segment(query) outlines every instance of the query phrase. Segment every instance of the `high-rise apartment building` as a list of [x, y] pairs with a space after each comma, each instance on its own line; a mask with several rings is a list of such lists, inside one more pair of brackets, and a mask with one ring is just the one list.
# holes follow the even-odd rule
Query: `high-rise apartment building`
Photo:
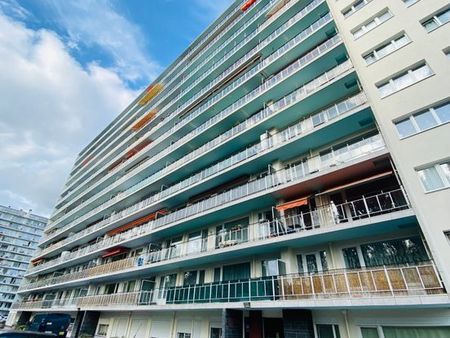
[[17, 210], [10, 207], [0, 206], [0, 319], [5, 320], [7, 317], [11, 306], [14, 301], [18, 289], [31, 259], [34, 254], [47, 222], [46, 218], [32, 214], [21, 210]]
[[450, 337], [450, 264], [450, 84], [450, 2], [444, 0], [251, 0], [234, 2], [164, 73], [80, 153], [55, 209], [37, 255], [20, 290], [22, 301], [14, 306], [21, 323], [40, 311], [70, 313], [74, 319], [74, 333], [95, 334], [99, 337], [213, 338], [224, 337], [365, 337]]

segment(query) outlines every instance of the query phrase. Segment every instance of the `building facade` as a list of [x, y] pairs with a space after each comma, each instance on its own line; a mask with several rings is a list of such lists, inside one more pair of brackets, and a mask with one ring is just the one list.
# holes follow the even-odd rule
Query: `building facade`
[[73, 336], [82, 333], [99, 337], [215, 338], [222, 337], [366, 337], [450, 337], [450, 300], [447, 289], [450, 284], [450, 204], [450, 24], [450, 3], [444, 0], [251, 0], [234, 2], [167, 70], [79, 154], [52, 216], [36, 256], [19, 291], [22, 300], [14, 305], [15, 321], [24, 322], [38, 312], [69, 312], [74, 318]]
[[0, 269], [1, 273], [0, 286], [0, 318], [6, 321], [11, 306], [14, 301], [20, 285], [31, 259], [37, 248], [38, 243], [41, 239], [47, 222], [46, 218], [26, 212], [8, 207], [0, 206]]

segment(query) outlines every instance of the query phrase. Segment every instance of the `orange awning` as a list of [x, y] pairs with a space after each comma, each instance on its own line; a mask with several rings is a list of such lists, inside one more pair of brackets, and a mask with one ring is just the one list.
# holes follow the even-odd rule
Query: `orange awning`
[[392, 171], [388, 171], [383, 173], [374, 175], [372, 176], [345, 184], [331, 188], [320, 193], [315, 196], [318, 196], [334, 192], [355, 186], [374, 180], [386, 177], [392, 175], [393, 173]]
[[250, 0], [246, 1], [241, 7], [241, 10], [244, 11], [245, 11], [252, 5], [257, 1], [255, 0]]
[[148, 112], [137, 122], [131, 127], [132, 130], [136, 132], [142, 128], [154, 118], [157, 112], [155, 109]]
[[167, 214], [167, 210], [163, 209], [158, 211], [157, 211], [135, 220], [131, 222], [121, 226], [108, 232], [107, 233], [108, 237], [128, 230], [145, 223], [150, 221], [156, 219], [157, 215], [163, 215]]
[[276, 207], [277, 210], [279, 211], [283, 211], [308, 204], [308, 202], [309, 196], [307, 197], [305, 197], [291, 201], [284, 203]]
[[110, 257], [115, 255], [123, 253], [128, 251], [128, 249], [123, 247], [119, 247], [109, 250], [102, 255], [102, 258]]
[[30, 262], [34, 265], [35, 265], [43, 261], [45, 259], [41, 258], [37, 258], [35, 259], [34, 259]]
[[161, 92], [164, 87], [162, 84], [156, 83], [156, 84], [149, 86], [146, 92], [139, 102], [140, 105], [144, 105], [146, 104], [152, 99], [160, 92]]
[[140, 143], [126, 153], [125, 158], [127, 159], [133, 156], [144, 148], [152, 142], [152, 140], [148, 139], [146, 139]]

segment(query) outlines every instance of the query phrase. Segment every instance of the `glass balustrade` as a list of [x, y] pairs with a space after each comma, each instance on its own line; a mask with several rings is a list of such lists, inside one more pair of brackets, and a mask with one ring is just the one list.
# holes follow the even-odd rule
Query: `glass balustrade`
[[[373, 196], [363, 197], [355, 200], [337, 205], [333, 204], [318, 208], [312, 211], [289, 216], [276, 218], [272, 221], [262, 220], [247, 226], [236, 227], [227, 231], [220, 231], [216, 234], [193, 240], [179, 242], [171, 245], [167, 248], [157, 248], [146, 254], [96, 266], [77, 272], [53, 278], [49, 278], [35, 282], [26, 283], [21, 285], [20, 290], [28, 290], [40, 287], [54, 285], [85, 278], [120, 272], [135, 267], [141, 267], [177, 258], [186, 257], [203, 252], [212, 252], [216, 250], [248, 242], [260, 241], [271, 238], [283, 236], [319, 228], [325, 228], [341, 224], [352, 223], [364, 219], [407, 209], [410, 207], [402, 188], [382, 193]], [[212, 241], [215, 246], [207, 247]]]
[[340, 269], [320, 271], [313, 273], [291, 274], [247, 279], [235, 281], [226, 281], [185, 286], [179, 286], [143, 291], [124, 293], [96, 295], [67, 299], [32, 301], [13, 304], [12, 309], [25, 309], [57, 307], [104, 307], [117, 305], [142, 306], [172, 304], [188, 304], [223, 303], [249, 301], [289, 301], [338, 299], [380, 298], [439, 295], [446, 292], [433, 262], [429, 261], [417, 264], [354, 269]]
[[[250, 93], [227, 109], [216, 115], [212, 118], [152, 158], [153, 163], [162, 158], [178, 147], [187, 142], [194, 137], [244, 105], [262, 92], [273, 86], [277, 83], [298, 70], [303, 65], [311, 61], [314, 55], [320, 55], [336, 45], [341, 41], [339, 36], [335, 36], [298, 60], [287, 69], [289, 71], [280, 74], [272, 78], [269, 85], [263, 84], [264, 90], [259, 89]], [[305, 85], [278, 102], [281, 106], [280, 109], [287, 105], [292, 101], [303, 99], [313, 91], [319, 88], [352, 67], [350, 62], [347, 61]], [[79, 223], [97, 213], [101, 209], [116, 202], [119, 198], [123, 198], [126, 195], [120, 194], [113, 198], [107, 202], [75, 220], [54, 233], [44, 240], [48, 241], [51, 237], [55, 237], [62, 232], [75, 225], [75, 223]], [[147, 166], [152, 163], [143, 163], [108, 188], [113, 188], [127, 179], [135, 175], [137, 171], [141, 170], [143, 165]], [[214, 142], [223, 141], [219, 138], [216, 138], [186, 156], [195, 156], [212, 146]], [[155, 179], [162, 175], [163, 171], [159, 171], [151, 176]], [[82, 204], [86, 205], [95, 198], [93, 196]], [[230, 137], [226, 133], [219, 136], [223, 139]], [[133, 189], [140, 189], [138, 185], [134, 186], [127, 191], [129, 192]], [[271, 114], [270, 110], [274, 108], [269, 107], [264, 114]], [[240, 127], [250, 127], [241, 122]], [[173, 168], [174, 164], [164, 169]], [[175, 162], [179, 165], [179, 160]], [[146, 184], [141, 182], [140, 184]]]
[[[307, 6], [301, 11], [293, 18], [289, 21], [290, 25], [299, 20], [323, 2], [325, 0], [315, 0]], [[238, 65], [237, 64], [241, 64], [247, 60], [255, 54], [249, 52], [244, 57], [239, 60], [234, 64], [227, 70], [228, 74], [236, 69]], [[236, 46], [228, 53], [224, 57], [226, 60], [233, 52], [239, 49], [236, 47], [241, 47], [245, 45], [250, 39], [255, 36], [249, 35], [237, 46]], [[263, 47], [272, 41], [275, 37], [279, 35], [282, 30], [283, 25], [275, 32], [270, 35], [267, 39], [272, 39], [261, 46]], [[166, 118], [159, 123], [167, 123], [167, 121], [178, 115], [180, 109], [178, 109], [171, 114], [169, 118]], [[258, 32], [264, 28], [270, 21], [270, 20], [264, 23], [258, 30]], [[76, 190], [81, 189], [82, 185], [78, 185], [80, 186]], [[127, 161], [120, 165], [122, 166], [125, 165]], [[206, 76], [205, 72], [202, 76]], [[199, 82], [200, 78], [196, 80]], [[71, 192], [73, 193], [76, 191], [74, 190]], [[159, 125], [154, 128], [155, 130]], [[114, 162], [113, 160], [108, 163]], [[219, 78], [223, 79], [223, 76]], [[84, 174], [87, 175], [87, 172]], [[216, 63], [216, 65], [220, 63]], [[256, 35], [256, 33], [253, 34]]]

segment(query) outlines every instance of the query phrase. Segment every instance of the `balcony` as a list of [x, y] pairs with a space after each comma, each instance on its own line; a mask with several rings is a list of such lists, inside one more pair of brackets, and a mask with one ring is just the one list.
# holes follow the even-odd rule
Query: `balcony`
[[[181, 63], [187, 60], [189, 61], [180, 69], [178, 64], [170, 70], [160, 79], [158, 79], [159, 82], [166, 83], [166, 88], [170, 88], [171, 85], [175, 83], [177, 89], [180, 84], [179, 78], [186, 70], [194, 64], [196, 60], [200, 58], [204, 54], [199, 54], [191, 58], [193, 52], [197, 51], [200, 45], [204, 44], [216, 32], [217, 28], [221, 26], [238, 13], [241, 12], [237, 6], [233, 11], [226, 16], [219, 26], [217, 26], [209, 33], [185, 55], [179, 62]], [[246, 20], [243, 26], [242, 26], [223, 43], [219, 47], [214, 49], [212, 54], [208, 58], [208, 60], [221, 51], [227, 45], [253, 23], [255, 22], [257, 18], [263, 15], [264, 13], [276, 0], [271, 0], [268, 4], [254, 14], [251, 18], [247, 18], [250, 12], [242, 13], [237, 19], [236, 21]], [[236, 23], [228, 26], [227, 29], [222, 30], [219, 34], [215, 36], [213, 40], [210, 40], [205, 48], [206, 49], [210, 48], [215, 43], [225, 36], [229, 29], [235, 27]], [[79, 167], [81, 156], [77, 160], [75, 168]], [[164, 95], [164, 99], [167, 99], [174, 91], [172, 90], [169, 94]], [[173, 77], [174, 70], [178, 70], [178, 75]], [[160, 104], [163, 99], [160, 99], [154, 106]], [[89, 149], [85, 149], [82, 153], [84, 153]], [[185, 81], [184, 77], [181, 82]], [[75, 175], [74, 171], [71, 176]], [[203, 65], [206, 62], [202, 62]], [[73, 179], [71, 178], [69, 182]]]
[[[163, 173], [183, 165], [188, 161], [217, 146], [218, 144], [227, 142], [230, 138], [246, 129], [248, 130], [260, 122], [268, 117], [279, 113], [315, 94], [337, 79], [353, 69], [350, 61], [347, 61], [316, 78], [293, 92], [232, 129], [224, 133], [173, 163], [164, 169], [153, 174], [128, 190], [133, 192], [144, 187], [148, 181], [160, 179]], [[250, 100], [256, 95], [260, 94], [262, 90], [258, 90], [254, 93], [250, 93], [227, 109], [218, 114], [190, 133], [152, 158], [152, 163], [162, 158], [168, 154], [176, 150], [181, 144], [185, 144], [192, 139], [209, 128], [215, 126], [217, 122], [223, 119]], [[105, 208], [123, 198], [127, 194], [122, 194], [97, 207], [63, 227], [51, 235], [44, 239], [42, 243], [46, 243], [92, 217]], [[290, 66], [290, 71], [273, 78], [263, 87], [270, 87], [281, 80], [292, 72], [296, 72], [304, 62], [309, 62], [310, 58], [308, 53], [303, 61], [303, 58]], [[142, 170], [138, 167], [121, 179], [124, 180], [136, 175], [136, 171]], [[109, 222], [111, 217], [93, 226], [97, 228]], [[327, 42], [333, 46], [339, 38], [335, 37]], [[120, 215], [122, 215], [122, 211], [115, 214], [112, 218], [116, 218]], [[317, 50], [323, 49], [328, 49], [327, 44]], [[140, 166], [149, 166], [148, 162]]]
[[412, 305], [434, 304], [438, 303], [447, 304], [449, 299], [433, 262], [422, 262], [414, 265], [371, 267], [359, 269], [340, 269], [301, 274], [282, 275], [235, 281], [220, 282], [126, 293], [85, 296], [69, 300], [42, 301], [15, 303], [11, 308], [20, 310], [64, 307], [66, 309], [73, 307], [83, 310], [99, 308], [129, 310], [160, 308], [161, 309], [192, 308], [193, 304], [199, 304], [201, 308], [208, 304], [208, 308], [221, 308], [226, 303], [240, 303], [235, 307], [244, 307], [243, 302], [251, 302], [251, 306], [257, 308], [287, 306], [313, 307], [318, 306], [336, 307], [377, 305], [390, 306], [402, 304]]
[[[299, 141], [297, 137], [303, 135], [307, 138], [316, 129], [320, 129], [332, 124], [335, 120], [352, 113], [360, 112], [364, 109], [366, 102], [365, 94], [361, 93], [336, 103], [336, 104], [309, 117], [286, 129], [281, 131], [268, 139], [243, 150], [230, 157], [202, 170], [191, 176], [151, 196], [146, 200], [154, 204], [167, 200], [179, 193], [184, 192], [188, 188], [195, 189], [194, 186], [209, 179], [216, 174], [220, 174], [235, 166], [265, 154], [269, 151], [281, 150], [284, 145]], [[239, 135], [244, 131], [248, 131], [258, 123], [289, 109], [294, 109], [294, 105], [299, 102], [305, 97], [306, 93], [302, 94], [302, 89], [299, 89], [267, 108], [223, 134], [169, 165], [164, 169], [144, 179], [117, 197], [98, 207], [104, 208], [126, 198], [140, 190], [149, 187], [149, 184], [156, 182], [166, 175], [173, 174], [182, 167], [188, 165], [193, 166], [195, 162], [201, 162], [201, 166], [205, 166], [204, 157], [213, 152], [217, 152], [219, 147]], [[44, 249], [39, 253], [39, 257], [43, 256], [79, 239], [85, 237], [87, 241], [93, 238], [89, 235], [95, 233], [108, 223], [107, 219], [72, 235]], [[347, 132], [353, 130], [349, 122]], [[324, 142], [328, 139], [323, 138]]]
[[[324, 0], [315, 0], [269, 36], [249, 52], [234, 63], [214, 80], [207, 85], [200, 93], [210, 90], [214, 86], [216, 82], [222, 80], [227, 74], [231, 74], [248, 61], [253, 59], [257, 54], [263, 50], [270, 50], [271, 43], [284, 34], [286, 30], [298, 22], [308, 14], [322, 4]], [[168, 121], [180, 114], [188, 106], [184, 104], [171, 113], [169, 117], [165, 119], [159, 124], [165, 125], [166, 129], [160, 130], [162, 125], [159, 125], [141, 137], [150, 137], [155, 139], [162, 135], [171, 135], [182, 128], [188, 125], [196, 118], [212, 107], [217, 105], [222, 99], [224, 95], [222, 92], [215, 96], [206, 103], [201, 106], [201, 109], [197, 109], [186, 118], [174, 126], [170, 128]], [[307, 28], [301, 33], [296, 38], [299, 42], [331, 22], [331, 14], [318, 20], [311, 26]], [[246, 44], [257, 35], [251, 35], [246, 38], [230, 51], [223, 59], [227, 59], [230, 54], [246, 45]], [[158, 145], [161, 140], [157, 142], [153, 142], [145, 151], [151, 148], [157, 153], [165, 148], [165, 145]], [[268, 61], [272, 62], [274, 57], [279, 58], [280, 53], [276, 52], [272, 57], [272, 59], [268, 60], [258, 68], [258, 71], [267, 66]], [[118, 170], [128, 165], [136, 159], [126, 161], [116, 168]], [[267, 22], [257, 30], [258, 32], [264, 29]], [[76, 190], [80, 190], [84, 185], [80, 185]], [[252, 72], [252, 77], [258, 72]], [[159, 133], [159, 136], [155, 136], [154, 133]], [[101, 170], [106, 170], [107, 165]], [[113, 161], [118, 160], [117, 156]], [[200, 77], [205, 77], [205, 73]], [[108, 165], [112, 162], [109, 160]], [[57, 221], [52, 226], [56, 225]], [[85, 175], [89, 172], [85, 172]]]
[[[251, 40], [255, 40], [257, 36], [274, 22], [285, 11], [293, 6], [298, 1], [291, 1], [291, 3], [277, 15], [266, 21], [258, 28], [248, 35], [221, 58], [211, 65], [211, 67], [196, 77], [194, 85], [198, 84], [209, 75], [213, 74], [213, 71], [219, 69], [218, 67], [224, 65], [226, 61], [234, 62], [234, 59], [230, 60], [231, 56], [235, 55], [237, 51], [242, 50], [248, 46]], [[192, 79], [197, 72], [217, 55], [219, 55], [226, 43], [220, 47], [215, 49], [213, 53], [193, 70], [187, 78], [177, 82], [176, 87], [171, 90], [167, 95], [152, 106], [157, 107], [167, 96], [172, 94], [178, 90], [188, 79]], [[283, 25], [285, 29], [297, 21], [303, 17], [310, 13], [324, 3], [324, 0], [315, 0], [296, 15], [295, 20], [291, 20], [287, 23]], [[168, 129], [160, 130], [162, 126], [167, 127], [174, 116], [178, 116], [181, 110], [177, 109], [157, 125], [152, 128], [152, 133], [159, 132], [159, 136], [166, 133]], [[259, 11], [255, 14], [254, 19], [264, 14], [276, 1], [272, 0]], [[242, 63], [245, 58], [247, 60], [255, 56], [255, 49], [252, 49], [251, 53], [247, 53], [244, 57], [240, 59], [237, 63]], [[265, 41], [271, 41], [279, 35], [284, 29], [280, 29], [271, 34]], [[248, 25], [244, 25], [242, 30], [239, 30], [237, 35], [232, 37], [229, 41], [233, 40], [237, 36], [250, 26], [253, 21], [249, 19]], [[177, 102], [187, 91], [183, 90], [173, 102]], [[162, 115], [168, 108], [167, 106], [159, 112], [158, 117]], [[128, 142], [134, 135], [127, 137]], [[229, 68], [235, 68], [235, 63]], [[265, 47], [268, 44], [260, 44]], [[84, 177], [87, 173], [86, 171], [83, 175]], [[244, 16], [249, 13], [243, 13]], [[226, 72], [231, 70], [227, 68]], [[188, 87], [192, 88], [193, 84]], [[73, 182], [69, 184], [74, 185]]]
[[[392, 191], [358, 199], [341, 204], [324, 206], [310, 212], [286, 217], [280, 217], [271, 222], [263, 221], [239, 227], [195, 240], [183, 241], [166, 248], [158, 248], [138, 257], [132, 257], [101, 265], [65, 275], [29, 283], [22, 283], [19, 292], [24, 292], [36, 289], [67, 287], [69, 283], [86, 279], [92, 281], [99, 277], [105, 277], [110, 278], [117, 274], [127, 273], [129, 277], [134, 273], [142, 275], [146, 270], [151, 269], [157, 264], [160, 266], [166, 262], [182, 259], [186, 261], [201, 256], [209, 256], [211, 261], [216, 259], [212, 255], [220, 254], [225, 250], [245, 250], [247, 243], [262, 244], [276, 240], [280, 245], [287, 239], [292, 240], [293, 237], [301, 237], [310, 236], [308, 232], [315, 229], [315, 235], [320, 234], [320, 229], [329, 230], [350, 229], [357, 223], [363, 223], [376, 222], [377, 217], [409, 209], [409, 204], [402, 189]], [[215, 243], [209, 247], [208, 243]], [[260, 250], [265, 250], [263, 245]]]
[[[168, 227], [180, 222], [187, 222], [202, 215], [205, 221], [204, 213], [209, 213], [217, 209], [228, 207], [243, 199], [251, 199], [264, 194], [268, 194], [306, 180], [311, 176], [316, 174], [331, 167], [336, 170], [341, 166], [371, 154], [382, 152], [385, 148], [381, 135], [378, 134], [352, 144], [348, 144], [337, 153], [333, 153], [325, 158], [321, 156], [315, 156], [293, 166], [270, 173], [266, 173], [260, 178], [185, 207], [123, 233], [111, 237], [107, 237], [94, 244], [31, 268], [28, 271], [28, 275], [44, 270], [57, 265], [86, 255], [95, 251], [104, 250], [108, 247], [115, 246], [119, 243], [126, 242], [131, 238], [145, 236], [158, 229]], [[148, 201], [143, 201], [115, 215], [119, 218], [124, 217], [126, 212], [140, 211], [154, 200], [150, 197]]]
[[[195, 130], [187, 134], [188, 137], [183, 137], [173, 144], [152, 157], [151, 161], [145, 161], [135, 168], [129, 173], [120, 178], [113, 183], [107, 184], [109, 178], [115, 175], [116, 169], [111, 173], [98, 180], [94, 185], [90, 187], [90, 193], [96, 187], [102, 189], [62, 216], [58, 220], [55, 224], [61, 223], [80, 216], [91, 215], [93, 212], [85, 210], [89, 207], [92, 207], [108, 200], [111, 190], [115, 188], [131, 190], [134, 187], [129, 187], [131, 178], [136, 174], [145, 175], [144, 169], [150, 170], [149, 166], [160, 160], [165, 156], [170, 154], [169, 149], [174, 150], [187, 143], [186, 139], [191, 141], [193, 136], [197, 136], [205, 131], [204, 124]], [[327, 23], [331, 22], [331, 16], [327, 15], [316, 22], [311, 26], [261, 62], [229, 85], [225, 89], [215, 96], [198, 110], [203, 114], [192, 114], [197, 116], [206, 114], [207, 108], [213, 107], [217, 110], [222, 109], [218, 102], [225, 97], [230, 95], [257, 74], [266, 70], [267, 67], [273, 66], [276, 60], [280, 60], [295, 48], [307, 48], [301, 43], [314, 32]], [[332, 50], [336, 47], [341, 44], [340, 36], [334, 36], [318, 46], [297, 60], [294, 64], [296, 66], [290, 66], [274, 76], [271, 80], [256, 88], [251, 95], [245, 96], [247, 102], [251, 101], [254, 97], [264, 91], [270, 90], [276, 85], [292, 76], [301, 69], [307, 72], [305, 68], [310, 67], [312, 63], [327, 54], [332, 54]], [[217, 122], [227, 117], [220, 113], [206, 123], [211, 124], [211, 121]], [[155, 147], [155, 143], [151, 143], [147, 149], [151, 147]], [[122, 200], [127, 192], [121, 194]], [[304, 82], [304, 78], [297, 81]], [[157, 165], [161, 168], [161, 162]], [[337, 55], [330, 55], [331, 58]], [[233, 114], [236, 111], [230, 110]], [[85, 195], [89, 192], [85, 190]], [[225, 111], [229, 111], [228, 107]], [[126, 165], [124, 163], [119, 166]]]

